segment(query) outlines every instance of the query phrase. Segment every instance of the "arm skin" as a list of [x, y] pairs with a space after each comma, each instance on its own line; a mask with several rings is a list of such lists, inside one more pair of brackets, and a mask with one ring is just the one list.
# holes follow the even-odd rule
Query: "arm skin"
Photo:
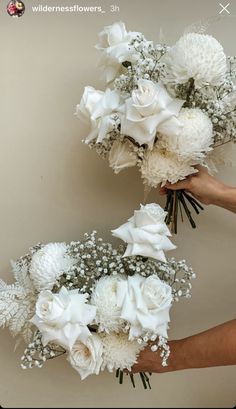
[[[169, 365], [166, 367], [162, 367], [161, 360], [158, 352], [155, 353], [151, 351], [150, 347], [145, 348], [141, 353], [138, 359], [138, 363], [133, 366], [132, 372], [155, 372], [160, 373], [188, 369], [232, 365], [236, 365], [236, 319], [198, 334], [184, 339], [169, 342], [171, 350], [171, 354], [169, 358]], [[232, 212], [236, 213], [236, 188], [228, 186], [208, 174], [206, 168], [198, 166], [198, 173], [188, 177], [184, 180], [174, 184], [167, 183], [164, 188], [160, 188], [160, 194], [165, 195], [168, 189], [175, 190], [184, 189], [194, 196], [198, 200], [207, 205], [211, 204], [219, 206]]]
[[169, 342], [171, 353], [169, 358], [167, 367], [162, 366], [159, 352], [152, 352], [149, 346], [140, 353], [138, 363], [133, 366], [132, 373], [143, 372], [162, 373], [188, 369], [212, 367], [221, 366], [236, 365], [236, 319], [203, 332], [186, 338], [181, 340], [173, 341]]
[[219, 206], [235, 213], [236, 213], [236, 188], [228, 186], [220, 181], [209, 175], [205, 167], [197, 166], [198, 173], [190, 176], [184, 180], [174, 184], [167, 183], [164, 188], [160, 188], [160, 194], [162, 195], [166, 194], [167, 189], [174, 190], [184, 189], [191, 194], [198, 200], [204, 204], [208, 205], [210, 204]]

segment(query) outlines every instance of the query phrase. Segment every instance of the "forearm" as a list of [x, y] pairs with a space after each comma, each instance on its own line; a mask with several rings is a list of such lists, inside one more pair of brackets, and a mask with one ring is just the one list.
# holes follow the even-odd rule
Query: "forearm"
[[171, 352], [172, 350], [169, 360], [169, 369], [167, 366], [166, 370], [172, 371], [184, 369], [202, 368], [219, 366], [236, 365], [236, 320], [231, 321], [201, 333], [178, 341], [174, 341], [170, 342]]
[[214, 200], [213, 199], [212, 204], [219, 206], [235, 213], [236, 213], [236, 188], [223, 185], [219, 192], [216, 193]]

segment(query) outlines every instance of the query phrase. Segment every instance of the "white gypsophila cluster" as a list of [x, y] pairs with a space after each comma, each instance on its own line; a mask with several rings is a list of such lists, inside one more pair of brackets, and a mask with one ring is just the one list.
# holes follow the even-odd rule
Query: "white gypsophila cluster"
[[192, 285], [191, 280], [195, 279], [196, 275], [190, 266], [188, 267], [185, 260], [176, 261], [173, 257], [172, 259], [168, 259], [168, 267], [164, 264], [159, 267], [159, 278], [169, 284], [172, 288], [172, 293], [174, 301], [178, 302], [180, 298], [184, 297], [185, 298], [191, 298], [191, 293]]
[[164, 367], [168, 366], [168, 359], [171, 353], [170, 348], [168, 344], [167, 339], [161, 336], [161, 337], [158, 338], [158, 341], [151, 346], [151, 351], [154, 352], [158, 352], [156, 351], [160, 350], [160, 356], [162, 360], [162, 366]]
[[91, 294], [98, 279], [104, 276], [123, 274], [125, 273], [125, 267], [122, 258], [122, 250], [113, 248], [112, 244], [104, 242], [102, 238], [96, 236], [98, 232], [94, 231], [91, 234], [85, 233], [83, 239], [76, 242], [74, 241], [70, 243], [68, 252], [70, 256], [76, 260], [76, 262], [70, 271], [60, 276], [55, 285], [58, 290], [63, 286], [64, 286], [70, 289], [75, 289], [80, 288], [81, 293], [82, 292]]
[[234, 141], [236, 140], [236, 130], [235, 126], [236, 120], [236, 88], [235, 81], [233, 77], [235, 74], [235, 68], [231, 66], [231, 61], [229, 64], [229, 69], [232, 73], [232, 77], [230, 73], [229, 77], [225, 81], [220, 88], [217, 88], [210, 91], [207, 86], [204, 88], [195, 92], [194, 101], [195, 105], [200, 107], [199, 108], [208, 115], [213, 125], [213, 133], [215, 145], [227, 142], [231, 140]]
[[123, 257], [125, 247], [122, 245], [116, 249], [109, 243], [105, 243], [101, 237], [97, 238], [95, 231], [90, 234], [86, 233], [84, 237], [81, 241], [73, 242], [69, 245], [69, 251], [71, 256], [76, 259], [76, 263], [73, 267], [71, 271], [59, 277], [56, 286], [59, 292], [62, 285], [69, 289], [73, 289], [80, 288], [80, 291], [91, 294], [99, 279], [103, 277], [118, 276], [122, 276], [126, 277], [137, 273], [144, 277], [148, 277], [156, 274], [162, 280], [171, 285], [174, 298], [180, 290], [179, 297], [188, 297], [190, 293], [190, 289], [189, 284], [194, 275], [192, 268], [187, 265], [185, 260], [178, 261], [173, 258], [169, 259], [164, 263], [151, 258], [145, 258], [141, 256]]
[[113, 332], [117, 333], [122, 330], [125, 326], [125, 321], [121, 317], [121, 308], [117, 304], [117, 282], [124, 280], [124, 275], [113, 275], [103, 277], [98, 280], [93, 290], [90, 302], [96, 307], [96, 313], [95, 322], [98, 326], [98, 331], [102, 332], [104, 331], [108, 333]]
[[213, 143], [213, 127], [209, 117], [198, 108], [182, 108], [178, 117], [179, 120], [182, 125], [182, 128], [178, 134], [168, 135], [160, 135], [158, 144], [168, 151], [178, 156], [180, 160], [189, 160], [197, 163], [212, 149], [211, 146]]
[[74, 260], [67, 254], [68, 246], [64, 243], [51, 243], [46, 245], [39, 250], [33, 255], [31, 263], [29, 270], [30, 276], [35, 287], [39, 292], [45, 289], [50, 290], [52, 289], [58, 277], [70, 269], [74, 265]]
[[44, 346], [42, 342], [42, 336], [40, 332], [36, 331], [33, 336], [29, 344], [24, 351], [21, 360], [21, 369], [32, 369], [35, 367], [42, 368], [44, 364], [47, 360], [53, 359], [62, 355], [66, 353], [66, 350], [62, 347], [56, 344], [52, 343], [48, 344], [49, 345]]
[[169, 49], [165, 56], [164, 61], [166, 65], [166, 70], [165, 81], [177, 83], [179, 84], [187, 82], [191, 78], [195, 79], [194, 80], [195, 87], [198, 88], [209, 83], [212, 86], [218, 86], [224, 82], [227, 69], [226, 56], [220, 43], [212, 36], [204, 34], [192, 33], [188, 33], [180, 38], [174, 46]]
[[120, 333], [118, 334], [114, 333], [101, 336], [104, 348], [103, 353], [103, 369], [107, 368], [108, 371], [111, 372], [118, 369], [122, 370], [126, 369], [131, 370], [131, 368], [136, 361], [139, 354], [141, 350], [145, 347], [146, 343], [141, 343], [141, 344], [136, 341], [129, 341], [127, 335], [124, 333]]
[[179, 160], [178, 156], [174, 153], [168, 151], [156, 145], [153, 150], [148, 150], [144, 156], [144, 158], [140, 168], [141, 174], [145, 185], [153, 188], [157, 188], [159, 184], [164, 184], [168, 181], [171, 183], [176, 183], [180, 180], [185, 179], [188, 175], [196, 173], [198, 171], [192, 166], [196, 163], [183, 160]]
[[161, 75], [164, 75], [164, 65], [161, 60], [162, 56], [166, 53], [167, 46], [160, 44], [154, 45], [153, 42], [148, 41], [143, 38], [139, 37], [131, 42], [131, 46], [135, 49], [136, 54], [138, 57], [134, 65], [126, 61], [126, 72], [121, 73], [121, 75], [116, 78], [114, 83], [114, 87], [125, 97], [129, 96], [136, 87], [139, 80], [142, 79], [151, 80], [157, 83]]

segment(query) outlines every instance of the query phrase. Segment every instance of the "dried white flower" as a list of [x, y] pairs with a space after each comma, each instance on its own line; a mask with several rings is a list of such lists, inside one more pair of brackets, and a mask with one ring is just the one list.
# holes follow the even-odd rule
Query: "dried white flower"
[[122, 333], [117, 334], [104, 335], [102, 338], [104, 348], [103, 353], [103, 370], [106, 366], [109, 372], [113, 372], [114, 370], [121, 369], [121, 370], [126, 369], [131, 370], [132, 365], [137, 362], [137, 358], [140, 352], [145, 346], [144, 342], [139, 343], [136, 341], [129, 341], [127, 335]]
[[227, 69], [226, 56], [220, 43], [213, 37], [209, 35], [194, 33], [189, 33], [182, 36], [174, 46], [169, 49], [164, 59], [166, 66], [167, 74], [165, 79], [170, 82], [178, 83], [178, 84], [187, 82], [190, 78], [194, 78], [196, 89], [204, 85], [209, 84], [213, 86], [219, 86], [225, 79]]
[[32, 257], [31, 264], [29, 270], [30, 276], [36, 289], [39, 291], [47, 289], [48, 290], [52, 289], [56, 281], [61, 275], [69, 270], [74, 264], [75, 260], [70, 257], [67, 253], [68, 248], [65, 243], [49, 243], [36, 252]]
[[137, 157], [136, 153], [132, 150], [133, 144], [131, 143], [127, 140], [123, 141], [118, 140], [113, 143], [113, 144], [109, 154], [109, 161], [110, 165], [116, 174], [118, 174], [121, 170], [126, 169], [126, 168], [135, 166], [137, 163]]
[[92, 294], [90, 303], [96, 307], [97, 311], [95, 321], [99, 327], [99, 331], [104, 331], [108, 333], [113, 332], [119, 332], [124, 326], [124, 321], [121, 317], [121, 309], [117, 303], [117, 286], [118, 282], [125, 280], [120, 274], [115, 276], [105, 276], [99, 279], [96, 284]]
[[213, 128], [212, 123], [208, 116], [199, 109], [197, 108], [193, 109], [183, 108], [178, 117], [183, 126], [181, 131], [176, 135], [161, 135], [157, 143], [168, 151], [176, 154], [180, 160], [190, 160], [197, 163], [212, 149], [211, 146], [213, 142]]
[[235, 143], [231, 142], [221, 146], [215, 147], [209, 154], [205, 160], [205, 164], [210, 174], [213, 175], [218, 172], [218, 167], [225, 166], [233, 166], [234, 161], [235, 161], [236, 152], [236, 148]]
[[191, 166], [195, 164], [185, 160], [180, 160], [176, 154], [169, 152], [165, 149], [157, 146], [151, 151], [149, 150], [144, 154], [144, 159], [141, 166], [141, 174], [145, 184], [150, 187], [156, 188], [160, 184], [165, 184], [167, 180], [171, 183], [175, 183], [186, 178], [189, 175], [198, 172], [193, 166]]

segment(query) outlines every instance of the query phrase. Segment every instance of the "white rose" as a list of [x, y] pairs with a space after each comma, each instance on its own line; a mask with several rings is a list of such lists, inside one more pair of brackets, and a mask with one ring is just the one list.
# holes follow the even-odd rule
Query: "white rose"
[[167, 338], [168, 321], [170, 321], [169, 312], [172, 302], [172, 291], [170, 286], [161, 280], [155, 275], [145, 278], [137, 274], [133, 276], [129, 276], [127, 280], [118, 283], [117, 296], [117, 304], [122, 308], [121, 317], [129, 322], [131, 326], [130, 328], [129, 337], [131, 340], [141, 336], [148, 332]]
[[135, 211], [134, 216], [137, 227], [140, 225], [154, 224], [157, 223], [164, 223], [165, 221], [166, 213], [161, 206], [156, 204], [157, 203], [150, 203], [152, 204], [141, 205], [141, 209], [137, 211]]
[[125, 42], [125, 38], [126, 40], [128, 34], [126, 30], [125, 24], [122, 22], [117, 22], [112, 25], [108, 26], [105, 26], [103, 30], [99, 33], [99, 42], [96, 46], [97, 49], [102, 50], [108, 49], [112, 48], [110, 52], [114, 51], [115, 56], [120, 55], [119, 48], [119, 46]]
[[102, 91], [96, 90], [92, 87], [85, 87], [84, 93], [81, 100], [80, 104], [77, 105], [76, 110], [76, 114], [78, 118], [83, 120], [91, 126], [91, 130], [85, 141], [88, 143], [93, 139], [97, 139], [97, 142], [101, 142], [109, 132], [113, 129], [114, 121], [112, 114], [116, 113], [120, 105], [120, 97], [117, 91], [108, 89], [104, 92]]
[[157, 204], [149, 204], [145, 206], [141, 205], [140, 210], [136, 210], [133, 217], [130, 218], [127, 223], [124, 224], [115, 230], [112, 230], [112, 234], [129, 244], [123, 257], [138, 255], [146, 257], [151, 257], [161, 261], [166, 262], [164, 251], [172, 250], [176, 248], [168, 238], [171, 234], [165, 223], [166, 212]]
[[104, 29], [100, 32], [99, 37], [99, 42], [95, 47], [102, 52], [101, 60], [100, 65], [103, 66], [103, 69], [107, 82], [113, 81], [120, 69], [122, 62], [127, 61], [135, 61], [137, 58], [137, 54], [134, 49], [130, 44], [133, 39], [140, 35], [140, 33], [134, 32], [127, 32], [124, 22], [117, 22], [112, 25], [104, 27]]
[[124, 321], [120, 318], [121, 311], [117, 304], [117, 283], [124, 279], [121, 274], [114, 276], [105, 276], [99, 279], [96, 284], [91, 297], [91, 304], [95, 306], [97, 310], [95, 322], [98, 325], [99, 331], [104, 331], [108, 333], [113, 332], [119, 332], [124, 326]]
[[87, 294], [81, 294], [76, 290], [69, 291], [64, 287], [62, 287], [59, 293], [55, 294], [47, 290], [40, 293], [36, 306], [36, 314], [31, 320], [38, 328], [42, 335], [43, 344], [45, 345], [52, 341], [56, 342], [66, 348], [71, 348], [77, 339], [85, 340], [90, 334], [90, 332], [87, 326], [89, 324], [94, 320], [96, 313], [96, 308], [87, 304]]
[[138, 89], [133, 90], [131, 98], [127, 99], [124, 106], [120, 109], [123, 114], [121, 125], [121, 133], [130, 136], [141, 145], [146, 144], [152, 149], [157, 131], [162, 132], [168, 135], [177, 134], [183, 128], [177, 117], [184, 101], [171, 97], [165, 88], [161, 83], [155, 83], [151, 81], [143, 79], [138, 80]]
[[90, 375], [94, 374], [98, 375], [100, 371], [103, 361], [102, 357], [103, 351], [103, 344], [99, 336], [95, 334], [91, 334], [84, 343], [79, 340], [77, 340], [73, 346], [68, 357], [68, 359], [73, 368], [80, 374], [82, 380], [83, 380]]
[[111, 149], [109, 153], [109, 163], [112, 168], [117, 175], [121, 170], [131, 167], [135, 166], [137, 163], [137, 157], [136, 153], [132, 150], [132, 145], [129, 141], [125, 140], [126, 141], [122, 141], [117, 140], [113, 144]]

